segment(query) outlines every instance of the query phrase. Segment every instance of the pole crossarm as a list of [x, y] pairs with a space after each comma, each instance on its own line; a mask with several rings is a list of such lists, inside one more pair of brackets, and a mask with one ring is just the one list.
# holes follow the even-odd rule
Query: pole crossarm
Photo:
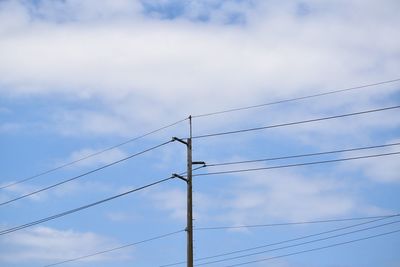
[[174, 174], [173, 172], [172, 177], [180, 179], [186, 182], [187, 184], [188, 180], [187, 179], [180, 175], [175, 173]]
[[187, 146], [188, 146], [188, 142], [186, 142], [182, 139], [176, 137], [172, 137], [172, 141], [177, 141]]

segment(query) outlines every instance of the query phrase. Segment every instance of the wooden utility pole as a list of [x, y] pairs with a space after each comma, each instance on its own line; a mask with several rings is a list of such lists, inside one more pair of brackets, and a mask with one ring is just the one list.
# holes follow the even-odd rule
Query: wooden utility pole
[[193, 117], [189, 116], [190, 135], [187, 141], [187, 229], [186, 227], [187, 235], [187, 267], [193, 267], [193, 215], [192, 192], [192, 168], [193, 164], [192, 159], [192, 118]]
[[187, 183], [187, 225], [186, 229], [187, 235], [187, 267], [193, 267], [193, 213], [192, 182], [192, 171], [193, 164], [206, 164], [203, 162], [193, 162], [192, 159], [192, 118], [193, 117], [189, 116], [189, 123], [190, 131], [189, 138], [185, 141], [176, 137], [173, 137], [173, 140], [177, 141], [184, 144], [187, 148], [187, 174], [186, 178], [178, 174], [173, 174], [173, 176], [179, 178]]

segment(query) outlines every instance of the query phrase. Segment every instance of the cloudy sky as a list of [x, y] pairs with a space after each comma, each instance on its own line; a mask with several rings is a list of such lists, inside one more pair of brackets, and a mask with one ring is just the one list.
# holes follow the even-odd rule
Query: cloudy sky
[[[398, 0], [304, 1], [242, 0], [0, 0], [0, 203], [5, 202], [106, 165], [170, 140], [174, 136], [186, 139], [189, 133], [187, 116], [193, 115], [193, 135], [198, 136], [398, 106], [400, 102], [400, 4]], [[253, 225], [395, 215], [400, 211], [400, 172], [399, 155], [395, 155], [299, 167], [199, 176], [194, 176], [194, 224], [196, 228]], [[162, 238], [58, 266], [159, 266], [185, 261], [186, 188], [183, 181], [174, 179], [70, 215], [0, 236], [0, 265], [14, 267], [45, 266], [173, 233]], [[213, 257], [196, 262], [212, 266], [228, 266], [255, 261], [247, 266], [303, 267], [308, 266], [371, 266], [400, 267], [400, 232], [312, 252], [266, 260], [270, 258], [367, 238], [400, 230], [399, 217], [395, 217], [297, 225], [206, 230], [195, 230], [195, 258]], [[393, 153], [400, 152], [400, 110], [392, 109], [354, 116], [256, 131], [193, 139], [193, 158], [210, 164], [294, 155], [372, 146], [391, 145], [380, 148], [310, 157], [203, 168], [194, 173], [199, 174]], [[19, 200], [0, 205], [0, 232], [98, 201], [185, 171], [186, 151], [182, 144], [173, 142], [97, 172]], [[376, 85], [316, 97], [207, 116], [200, 115], [371, 84]], [[315, 234], [316, 236], [274, 246], [266, 245]], [[48, 170], [55, 170], [20, 183], [12, 184]], [[172, 125], [163, 130], [135, 139], [162, 127]], [[216, 263], [210, 261], [241, 257]], [[215, 257], [240, 250], [245, 252]]]

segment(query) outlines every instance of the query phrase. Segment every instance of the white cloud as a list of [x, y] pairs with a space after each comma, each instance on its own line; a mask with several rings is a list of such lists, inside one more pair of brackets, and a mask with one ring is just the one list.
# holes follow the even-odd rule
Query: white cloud
[[[114, 193], [118, 191], [118, 189], [111, 185], [104, 182], [92, 181], [71, 181], [61, 186], [32, 195], [23, 199], [35, 202], [43, 202], [47, 200], [52, 197], [61, 198], [68, 196], [76, 196], [80, 194], [84, 194], [90, 191], [94, 191], [98, 193], [105, 193], [109, 194]], [[46, 186], [35, 186], [25, 183], [21, 183], [2, 189], [0, 193], [0, 201], [2, 202], [34, 192], [41, 189]], [[1, 183], [2, 186], [8, 185], [13, 183], [13, 181]]]
[[[381, 142], [381, 137], [376, 138], [376, 132], [383, 131], [389, 132], [394, 131], [400, 127], [400, 119], [396, 114], [399, 110], [389, 110], [386, 111], [344, 118], [335, 119], [280, 128], [272, 130], [275, 135], [292, 139], [299, 140], [303, 144], [329, 150], [339, 147], [362, 146], [367, 143], [378, 144]], [[331, 104], [321, 101], [317, 107], [311, 107], [306, 110], [297, 108], [287, 108], [283, 114], [278, 112], [271, 123], [264, 123], [264, 125], [285, 123], [338, 115], [379, 108], [370, 101], [373, 99], [365, 99], [359, 98], [357, 104], [349, 104], [344, 107], [336, 106], [332, 108]], [[386, 106], [392, 105], [387, 102]]]
[[115, 193], [118, 189], [114, 186], [110, 184], [105, 181], [104, 182], [94, 181], [72, 181], [55, 188], [52, 192], [54, 196], [62, 198], [66, 196], [70, 196], [74, 195], [85, 194], [88, 192], [104, 193], [109, 194], [115, 194]]
[[[400, 172], [399, 155], [393, 155], [391, 156], [379, 157], [355, 161], [349, 164], [345, 167], [342, 168], [346, 170], [357, 171], [361, 171], [365, 176], [369, 178], [373, 181], [383, 183], [396, 183], [400, 182]], [[397, 146], [387, 148], [373, 151], [368, 154], [380, 154], [391, 153], [400, 151], [400, 147]], [[394, 143], [399, 142], [399, 139], [395, 139], [390, 141], [386, 143]], [[363, 156], [362, 152], [351, 155], [354, 156]]]
[[[244, 9], [249, 19], [245, 25], [224, 25], [211, 20], [205, 23], [199, 23], [184, 19], [162, 20], [148, 18], [135, 9], [133, 17], [116, 15], [126, 9], [127, 1], [119, 1], [117, 7], [99, 6], [97, 1], [87, 1], [84, 8], [78, 1], [66, 1], [65, 8], [75, 10], [82, 8], [88, 21], [57, 23], [52, 20], [34, 20], [28, 23], [22, 18], [2, 14], [2, 19], [9, 24], [18, 25], [18, 30], [6, 31], [1, 34], [0, 55], [0, 81], [2, 94], [32, 94], [53, 95], [59, 93], [78, 98], [99, 99], [107, 108], [107, 113], [82, 111], [83, 116], [73, 113], [55, 118], [59, 130], [76, 129], [77, 133], [126, 134], [133, 131], [135, 125], [150, 124], [182, 117], [190, 112], [194, 113], [257, 102], [261, 99], [272, 99], [278, 95], [284, 96], [297, 94], [305, 88], [331, 89], [354, 84], [393, 78], [398, 75], [400, 38], [396, 36], [396, 26], [400, 20], [393, 11], [398, 4], [390, 1], [385, 5], [366, 4], [356, 1], [350, 3], [338, 1], [325, 7], [316, 1], [305, 1], [312, 12], [303, 17], [296, 13], [297, 5], [258, 1]], [[228, 2], [224, 2], [212, 11], [229, 13]], [[14, 8], [2, 8], [18, 15], [25, 7], [19, 6]], [[349, 19], [350, 10], [357, 10], [357, 19]], [[107, 17], [107, 24], [93, 17]], [[100, 15], [109, 9], [111, 16]], [[189, 7], [186, 13], [195, 12]]]
[[0, 4], [0, 34], [7, 34], [16, 30], [18, 30], [27, 26], [29, 22], [28, 11], [19, 1], [2, 1]]
[[361, 164], [360, 164], [363, 171], [365, 175], [376, 181], [385, 182], [400, 182], [400, 171], [399, 156], [395, 155], [390, 157], [386, 157], [385, 160], [381, 160], [377, 163], [376, 161], [371, 161], [367, 160]]
[[339, 182], [332, 177], [319, 177], [315, 175], [309, 175], [305, 176], [291, 172], [279, 171], [281, 172], [269, 172], [265, 174], [260, 174], [244, 175], [240, 177], [241, 181], [236, 184], [232, 189], [228, 190], [229, 194], [225, 201], [226, 214], [224, 214], [224, 219], [235, 225], [261, 223], [268, 221], [297, 221], [327, 218], [339, 218], [354, 214], [382, 214], [388, 211], [381, 208], [368, 204], [356, 194], [356, 192], [350, 182]]
[[[289, 171], [279, 170], [281, 171], [255, 172], [230, 178], [229, 182], [224, 183], [224, 189], [217, 194], [200, 192], [194, 193], [194, 201], [195, 205], [194, 212], [197, 223], [204, 224], [214, 223], [232, 225], [253, 224], [277, 221], [297, 221], [344, 217], [356, 214], [365, 215], [376, 215], [391, 213], [389, 211], [377, 206], [370, 204], [357, 193], [357, 188], [350, 179], [338, 181], [334, 175], [321, 176], [314, 174], [306, 175]], [[148, 196], [154, 202], [155, 206], [169, 213], [171, 218], [185, 221], [186, 215], [186, 191], [175, 189], [155, 192]]]
[[[145, 196], [151, 199], [156, 207], [167, 212], [172, 219], [184, 221], [186, 220], [186, 216], [187, 194], [185, 190], [177, 189], [171, 189], [169, 190], [163, 189], [159, 191], [154, 191], [150, 194], [146, 194]], [[205, 194], [197, 192], [193, 192], [193, 207], [194, 205], [193, 217], [197, 220], [206, 220], [210, 219], [212, 211], [211, 209], [212, 205], [212, 198]]]
[[321, 218], [338, 217], [348, 214], [357, 210], [358, 203], [356, 199], [348, 192], [339, 183], [328, 177], [314, 177], [310, 176], [306, 177], [293, 173], [287, 172], [269, 172], [266, 174], [260, 174], [246, 175], [242, 176], [243, 182], [238, 183], [232, 193], [232, 198], [226, 202], [230, 219], [237, 223], [244, 223], [265, 221], [269, 218], [287, 220], [301, 220]]
[[[18, 232], [0, 239], [0, 245], [1, 249], [0, 256], [0, 262], [6, 263], [49, 262], [60, 261], [86, 255], [95, 252], [119, 246], [119, 243], [112, 239], [90, 232], [79, 232], [71, 230], [64, 231], [46, 227], [37, 227], [29, 230]], [[92, 262], [116, 259], [115, 254], [110, 258], [108, 254], [104, 254], [84, 259], [88, 261]], [[119, 252], [118, 259], [126, 259], [129, 257], [126, 250]]]
[[[17, 197], [28, 194], [41, 188], [40, 187], [32, 185], [20, 183], [21, 184], [16, 184], [12, 186], [5, 188], [0, 191], [0, 200], [3, 201], [7, 201], [16, 197]], [[35, 202], [39, 201], [43, 201], [47, 197], [47, 193], [46, 192], [42, 192], [39, 194], [35, 194], [28, 197], [26, 198], [28, 199]], [[1, 184], [1, 186], [5, 186], [13, 183], [16, 181], [9, 181]]]
[[176, 189], [171, 190], [165, 190], [157, 192], [153, 192], [149, 196], [154, 202], [156, 206], [162, 209], [167, 211], [173, 219], [184, 220], [186, 217], [186, 193], [182, 190]]

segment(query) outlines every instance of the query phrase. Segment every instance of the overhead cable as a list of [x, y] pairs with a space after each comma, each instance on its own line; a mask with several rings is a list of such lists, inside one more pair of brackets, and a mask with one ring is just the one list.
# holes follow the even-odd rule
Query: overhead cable
[[151, 238], [136, 242], [113, 248], [101, 251], [86, 255], [78, 257], [65, 260], [51, 264], [49, 264], [42, 267], [47, 267], [59, 265], [63, 264], [77, 261], [107, 253], [123, 249], [145, 243], [157, 240], [171, 236], [186, 231], [184, 230], [181, 230], [173, 232], [157, 236]]
[[[114, 149], [143, 138], [150, 135], [171, 127], [176, 125], [187, 120], [189, 118], [185, 118], [151, 131], [139, 136], [127, 140], [123, 142], [109, 147], [75, 160], [45, 171], [39, 173], [22, 179], [5, 185], [0, 186], [0, 190], [6, 188], [22, 183], [67, 167], [73, 165], [77, 163]], [[205, 117], [225, 113], [256, 108], [288, 102], [290, 102], [312, 98], [354, 90], [370, 87], [386, 84], [398, 82], [400, 81], [400, 78], [396, 79], [389, 80], [353, 87], [337, 90], [299, 97], [277, 101], [261, 104], [237, 108], [214, 112], [201, 114], [197, 115], [193, 115], [192, 118]]]
[[387, 223], [369, 227], [356, 230], [343, 233], [330, 236], [317, 239], [303, 242], [271, 249], [242, 255], [212, 261], [196, 264], [196, 266], [199, 266], [212, 264], [217, 263], [234, 260], [254, 256], [284, 249], [292, 248], [323, 241], [331, 239], [345, 236], [353, 234], [370, 230], [390, 225], [400, 222], [400, 220], [396, 221], [390, 222]]
[[226, 266], [223, 267], [234, 267], [246, 265], [256, 263], [282, 258], [306, 253], [326, 249], [343, 245], [371, 239], [384, 236], [389, 235], [400, 232], [400, 229], [392, 231], [391, 231], [374, 235], [342, 242], [324, 246], [314, 248], [295, 252], [266, 258], [250, 261], [240, 263]]
[[143, 138], [171, 127], [176, 125], [187, 120], [187, 118], [185, 118], [159, 128], [146, 133], [118, 144], [114, 145], [83, 157], [70, 162], [66, 163], [45, 171], [43, 171], [39, 173], [19, 180], [5, 185], [0, 186], [0, 190], [3, 189], [31, 180], [67, 167], [96, 156], [112, 150]]
[[237, 161], [230, 162], [214, 163], [207, 163], [206, 166], [208, 167], [212, 167], [230, 165], [242, 164], [260, 162], [279, 160], [297, 158], [304, 157], [317, 156], [331, 154], [356, 151], [373, 149], [380, 148], [396, 146], [400, 145], [400, 142], [396, 143], [393, 143], [378, 145], [361, 147], [344, 149], [330, 151], [326, 151], [313, 153], [301, 154], [285, 156], [267, 158], [251, 160]]
[[396, 109], [400, 108], [400, 104], [396, 106], [387, 107], [356, 112], [337, 115], [317, 118], [298, 121], [278, 124], [258, 127], [244, 129], [236, 130], [221, 132], [207, 134], [201, 135], [193, 136], [193, 139], [207, 138], [212, 137], [218, 136], [235, 134], [247, 132], [263, 130], [282, 127], [290, 126], [309, 123], [322, 121], [327, 120], [342, 118], [346, 117], [363, 115], [373, 113], [379, 112]]
[[[77, 261], [91, 257], [107, 253], [118, 250], [123, 249], [141, 244], [171, 236], [179, 233], [184, 232], [184, 230], [180, 230], [178, 231], [177, 231], [161, 235], [140, 241], [116, 247], [106, 250], [95, 252], [94, 253], [66, 260], [51, 264], [43, 266], [43, 267], [47, 267], [59, 265], [70, 262]], [[295, 223], [298, 224], [310, 223], [333, 222], [337, 222], [353, 220], [358, 220], [376, 218], [393, 217], [399, 215], [387, 215], [383, 216], [375, 216], [365, 217], [351, 218], [343, 219], [327, 220], [321, 221], [303, 222]], [[280, 225], [286, 225], [295, 224], [293, 223], [290, 223], [286, 224], [279, 224]], [[197, 228], [194, 230], [204, 230], [204, 228]], [[271, 225], [268, 226], [274, 226], [278, 225], [278, 224]], [[171, 266], [169, 265], [164, 265], [167, 266]], [[207, 259], [209, 258], [208, 256]]]
[[224, 230], [231, 229], [254, 228], [262, 228], [266, 227], [285, 226], [298, 225], [315, 224], [326, 223], [339, 222], [354, 221], [361, 220], [376, 219], [387, 218], [396, 216], [400, 216], [400, 214], [393, 214], [391, 215], [374, 216], [360, 217], [335, 219], [319, 220], [310, 221], [288, 222], [279, 223], [261, 224], [239, 225], [229, 226], [225, 226], [203, 227], [197, 227], [193, 229], [196, 230], [201, 231], [206, 230]]
[[193, 174], [193, 178], [195, 176], [204, 176], [217, 175], [224, 174], [237, 173], [248, 172], [265, 170], [276, 169], [287, 168], [304, 166], [322, 164], [332, 163], [339, 162], [363, 159], [380, 157], [396, 155], [400, 154], [400, 152], [393, 152], [389, 153], [386, 153], [370, 155], [354, 157], [345, 158], [329, 160], [319, 161], [301, 163], [284, 165], [273, 166], [267, 167], [251, 168], [245, 169], [229, 170], [216, 172], [202, 173]]
[[323, 92], [315, 94], [304, 96], [281, 100], [271, 102], [262, 104], [247, 106], [243, 107], [235, 108], [219, 111], [207, 113], [195, 115], [192, 116], [192, 118], [195, 118], [211, 116], [227, 113], [246, 110], [263, 107], [273, 105], [291, 102], [308, 99], [322, 96], [334, 94], [366, 88], [380, 85], [393, 83], [398, 82], [400, 81], [400, 77], [396, 79], [388, 80], [375, 83], [367, 84], [354, 87], [347, 88], [338, 90]]
[[56, 187], [88, 175], [99, 171], [117, 164], [123, 162], [132, 158], [143, 154], [147, 152], [151, 151], [168, 144], [172, 142], [173, 142], [173, 140], [169, 140], [171, 141], [168, 141], [152, 147], [136, 153], [121, 159], [102, 166], [87, 172], [59, 182], [43, 188], [34, 191], [20, 196], [0, 203], [0, 206], [2, 206], [22, 199], [39, 193]]
[[144, 189], [161, 183], [165, 182], [174, 178], [174, 177], [170, 176], [172, 177], [165, 178], [143, 186], [127, 191], [102, 200], [98, 201], [70, 210], [51, 216], [41, 219], [28, 223], [0, 231], [0, 235], [4, 235], [13, 232], [26, 228], [52, 220], [83, 210], [115, 199]]
[[[329, 230], [320, 232], [313, 234], [302, 236], [286, 240], [280, 241], [275, 242], [244, 249], [228, 252], [218, 254], [199, 258], [194, 259], [198, 262], [211, 259], [245, 252], [273, 246], [279, 245], [309, 238], [323, 235], [344, 230], [354, 228], [360, 226], [365, 225], [384, 220], [400, 216], [400, 214], [392, 214], [394, 215], [389, 215], [381, 217], [370, 217], [374, 219], [369, 221], [350, 225]], [[158, 267], [166, 267], [178, 265], [186, 263], [186, 261], [182, 261], [174, 263], [163, 265]], [[283, 224], [277, 224], [280, 225], [292, 225], [289, 223], [285, 223]], [[367, 219], [369, 217], [364, 217]], [[274, 224], [270, 226], [275, 226]]]
[[[109, 147], [94, 153], [88, 155], [73, 161], [60, 165], [56, 167], [39, 173], [22, 179], [5, 185], [0, 186], [0, 190], [6, 188], [28, 181], [64, 168], [93, 157], [135, 141], [168, 128], [176, 125], [187, 120], [189, 118], [185, 118], [164, 126], [123, 142]], [[287, 102], [291, 102], [316, 97], [348, 91], [375, 86], [392, 83], [400, 81], [400, 78], [394, 79], [353, 87], [337, 90], [320, 93], [312, 95], [305, 96], [288, 99], [277, 101], [267, 103], [232, 109], [209, 113], [206, 113], [197, 115], [193, 115], [192, 118], [205, 117], [225, 113], [256, 108], [265, 106], [278, 104]]]

